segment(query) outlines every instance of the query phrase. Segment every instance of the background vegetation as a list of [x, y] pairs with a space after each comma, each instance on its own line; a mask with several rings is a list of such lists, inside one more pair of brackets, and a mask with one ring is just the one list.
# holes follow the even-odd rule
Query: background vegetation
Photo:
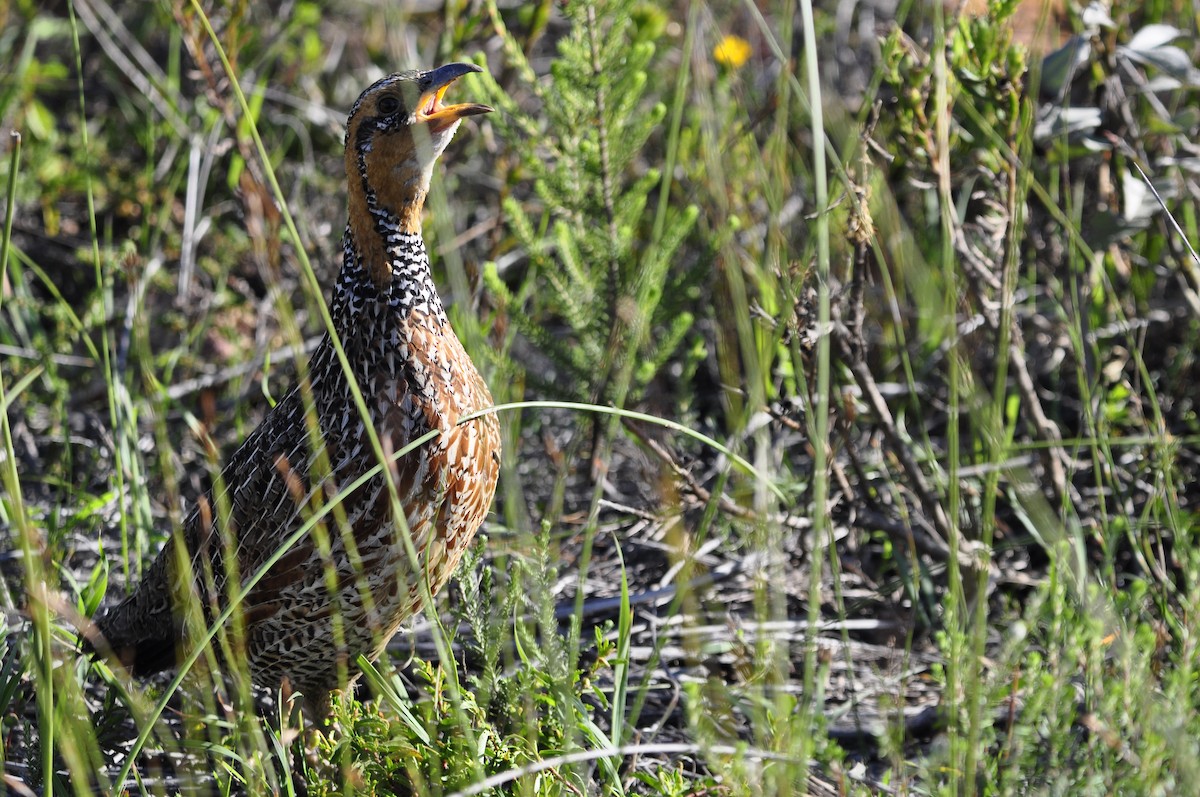
[[[446, 2], [53, 4], [0, 0], [0, 121], [16, 131], [0, 169], [7, 192], [0, 312], [0, 624], [1, 793], [822, 794], [1190, 794], [1200, 785], [1197, 338], [1200, 309], [1197, 13], [1185, 2], [1100, 5], [853, 3]], [[273, 695], [249, 695], [236, 674], [207, 669], [141, 683], [77, 655], [78, 624], [127, 589], [230, 452], [287, 386], [322, 329], [317, 304], [337, 273], [344, 213], [341, 124], [357, 92], [384, 72], [466, 59], [488, 67], [453, 90], [499, 110], [465, 124], [435, 175], [425, 232], [455, 325], [500, 401], [576, 401], [646, 413], [640, 419], [548, 404], [503, 410], [506, 453], [495, 511], [453, 586], [335, 708], [335, 729], [306, 735], [282, 719]], [[665, 418], [719, 446], [652, 422]]]

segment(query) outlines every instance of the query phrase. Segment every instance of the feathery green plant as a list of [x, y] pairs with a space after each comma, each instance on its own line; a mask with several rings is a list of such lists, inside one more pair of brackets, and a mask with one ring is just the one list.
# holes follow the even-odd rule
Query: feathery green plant
[[[492, 82], [491, 100], [502, 110], [494, 123], [520, 156], [520, 177], [533, 185], [536, 203], [508, 197], [504, 203], [507, 228], [528, 258], [529, 271], [521, 287], [511, 292], [492, 266], [486, 274], [489, 287], [521, 333], [535, 342], [563, 372], [556, 381], [558, 392], [623, 405], [630, 389], [636, 395], [680, 347], [694, 320], [686, 302], [697, 277], [697, 263], [681, 264], [674, 258], [699, 213], [695, 207], [677, 207], [669, 198], [672, 176], [661, 166], [642, 168], [640, 163], [665, 163], [649, 142], [666, 117], [666, 107], [648, 89], [664, 64], [656, 46], [665, 26], [664, 11], [636, 0], [567, 3], [563, 10], [571, 29], [559, 42], [548, 82], [537, 80], [515, 37], [504, 35], [505, 51], [523, 89], [537, 96], [540, 107], [529, 112]], [[499, 12], [492, 2], [488, 8], [498, 29], [504, 28]]]

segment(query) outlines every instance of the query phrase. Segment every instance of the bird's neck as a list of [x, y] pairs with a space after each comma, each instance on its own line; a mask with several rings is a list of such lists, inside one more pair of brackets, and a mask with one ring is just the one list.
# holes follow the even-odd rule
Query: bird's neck
[[386, 151], [391, 144], [390, 139], [384, 139], [371, 147], [347, 147], [345, 164], [348, 180], [348, 214], [347, 239], [353, 246], [368, 276], [380, 291], [387, 291], [396, 274], [395, 263], [397, 245], [403, 252], [413, 247], [419, 248], [424, 259], [424, 248], [421, 239], [422, 214], [430, 177], [428, 170], [423, 170], [411, 159]]
[[370, 225], [366, 225], [352, 213], [345, 232], [343, 268], [334, 292], [333, 311], [343, 333], [373, 326], [372, 321], [384, 320], [393, 325], [419, 324], [440, 326], [447, 322], [444, 308], [432, 277], [427, 253], [419, 228], [406, 227], [401, 218], [376, 206], [369, 208]]

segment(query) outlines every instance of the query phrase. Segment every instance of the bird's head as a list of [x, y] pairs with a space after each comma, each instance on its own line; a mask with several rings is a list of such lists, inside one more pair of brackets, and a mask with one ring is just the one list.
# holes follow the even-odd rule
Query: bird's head
[[443, 104], [443, 97], [452, 83], [465, 74], [483, 71], [473, 64], [453, 63], [431, 70], [392, 74], [376, 82], [364, 91], [351, 109], [347, 124], [345, 161], [349, 183], [351, 220], [358, 216], [364, 224], [370, 224], [369, 201], [396, 218], [405, 232], [419, 232], [421, 211], [429, 185], [433, 164], [449, 143], [462, 118], [492, 112], [492, 108], [479, 104]]

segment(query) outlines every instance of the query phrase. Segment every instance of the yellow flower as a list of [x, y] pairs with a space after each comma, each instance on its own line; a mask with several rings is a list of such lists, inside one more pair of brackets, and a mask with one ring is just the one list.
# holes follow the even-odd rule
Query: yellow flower
[[752, 52], [750, 43], [737, 35], [730, 34], [723, 37], [713, 50], [713, 58], [719, 64], [728, 68], [735, 69], [740, 68], [749, 58]]

